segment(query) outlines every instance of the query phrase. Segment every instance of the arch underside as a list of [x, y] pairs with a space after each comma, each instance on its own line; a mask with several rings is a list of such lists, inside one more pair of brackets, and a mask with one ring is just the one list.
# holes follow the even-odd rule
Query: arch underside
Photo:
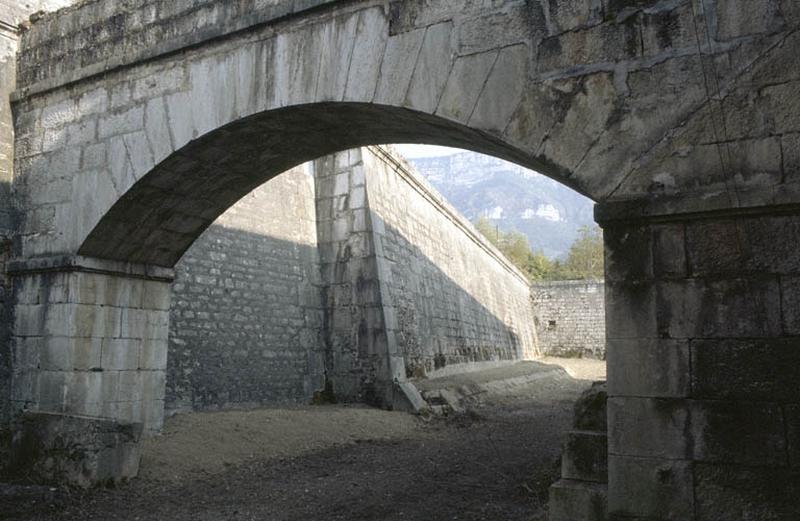
[[242, 197], [271, 178], [297, 165], [339, 151], [372, 144], [413, 142], [462, 148], [496, 156], [541, 171], [548, 171], [553, 167], [538, 162], [491, 136], [441, 118], [403, 108], [370, 104], [348, 103], [320, 103], [270, 111], [239, 120], [193, 141], [163, 161], [128, 190], [111, 208], [82, 244], [79, 255], [170, 267], [174, 265], [197, 237], [220, 215]]

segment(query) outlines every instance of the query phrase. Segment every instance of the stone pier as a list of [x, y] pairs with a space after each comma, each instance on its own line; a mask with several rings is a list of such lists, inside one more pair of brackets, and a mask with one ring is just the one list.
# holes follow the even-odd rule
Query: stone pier
[[638, 215], [610, 206], [598, 207], [597, 217], [605, 228], [607, 285], [609, 512], [611, 519], [695, 519], [699, 520], [800, 519], [800, 438], [798, 434], [800, 402], [800, 352], [796, 343], [800, 327], [800, 212], [796, 207], [729, 210], [684, 214]]

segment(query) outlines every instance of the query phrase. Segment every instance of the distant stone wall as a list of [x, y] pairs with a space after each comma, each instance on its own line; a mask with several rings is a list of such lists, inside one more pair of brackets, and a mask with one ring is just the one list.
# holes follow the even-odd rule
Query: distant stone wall
[[537, 333], [540, 348], [545, 356], [578, 357], [605, 359], [605, 324], [604, 281], [554, 281], [534, 284], [531, 289], [534, 310], [536, 315]]
[[224, 408], [309, 401], [314, 391], [323, 387], [323, 366], [320, 336], [321, 324], [315, 212], [312, 179], [301, 167], [280, 175], [258, 188], [227, 211], [195, 242], [177, 265], [171, 306], [166, 401], [167, 410]]

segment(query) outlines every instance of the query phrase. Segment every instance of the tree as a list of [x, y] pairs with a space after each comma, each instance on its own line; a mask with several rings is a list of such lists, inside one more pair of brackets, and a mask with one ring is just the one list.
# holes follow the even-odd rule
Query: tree
[[603, 248], [602, 231], [597, 227], [582, 226], [579, 230], [579, 235], [570, 248], [567, 259], [563, 262], [558, 259], [550, 259], [540, 251], [533, 252], [525, 235], [515, 230], [503, 232], [486, 217], [482, 215], [475, 221], [475, 227], [519, 269], [531, 280], [595, 279], [603, 277]]
[[567, 259], [564, 265], [564, 272], [566, 278], [577, 279], [596, 279], [603, 278], [604, 264], [604, 254], [602, 232], [599, 227], [582, 226], [579, 230], [579, 235], [570, 248]]

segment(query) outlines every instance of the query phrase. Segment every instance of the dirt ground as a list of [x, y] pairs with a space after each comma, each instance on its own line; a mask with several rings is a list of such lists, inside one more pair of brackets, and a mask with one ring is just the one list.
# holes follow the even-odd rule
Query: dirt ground
[[[146, 442], [140, 477], [115, 489], [83, 491], [59, 490], [52, 501], [0, 500], [0, 519], [65, 521], [69, 520], [284, 521], [307, 520], [438, 520], [545, 521], [547, 488], [558, 476], [557, 462], [563, 433], [570, 425], [573, 400], [595, 379], [604, 378], [604, 363], [549, 360], [544, 364], [529, 365], [527, 369], [509, 368], [514, 385], [502, 386], [502, 370], [480, 400], [462, 414], [428, 418], [355, 406], [338, 405], [187, 414], [167, 419], [164, 434]], [[538, 371], [538, 376], [520, 380], [520, 371]]]

